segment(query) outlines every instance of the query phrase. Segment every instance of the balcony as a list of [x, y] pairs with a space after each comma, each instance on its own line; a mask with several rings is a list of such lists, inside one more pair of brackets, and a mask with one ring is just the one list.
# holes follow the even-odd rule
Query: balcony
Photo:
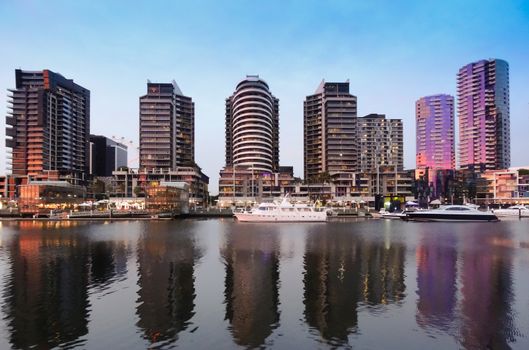
[[15, 126], [16, 126], [17, 122], [16, 124], [16, 119], [15, 117], [7, 116], [6, 119], [6, 125]]
[[6, 136], [13, 137], [17, 136], [16, 135], [16, 129], [14, 128], [6, 128]]

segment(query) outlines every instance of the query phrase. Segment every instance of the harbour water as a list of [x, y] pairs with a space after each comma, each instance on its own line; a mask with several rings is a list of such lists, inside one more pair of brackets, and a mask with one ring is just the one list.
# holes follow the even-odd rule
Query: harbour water
[[509, 349], [529, 349], [529, 220], [512, 220], [495, 223], [422, 223], [378, 220], [343, 221], [312, 224], [241, 224], [229, 219], [192, 220], [175, 221], [69, 222], [0, 222], [0, 349], [21, 348], [137, 349], [154, 348], [225, 349], [239, 348], [313, 349], [342, 347], [360, 349]]

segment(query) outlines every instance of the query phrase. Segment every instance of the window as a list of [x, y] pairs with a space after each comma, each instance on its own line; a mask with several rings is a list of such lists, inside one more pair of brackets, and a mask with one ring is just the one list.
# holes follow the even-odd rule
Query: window
[[458, 211], [467, 211], [471, 209], [464, 207], [449, 207], [451, 208], [447, 208], [447, 210]]

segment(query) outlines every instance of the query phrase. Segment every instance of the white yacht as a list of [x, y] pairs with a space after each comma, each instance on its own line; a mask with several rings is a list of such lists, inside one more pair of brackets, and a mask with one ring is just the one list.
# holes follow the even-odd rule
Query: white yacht
[[437, 209], [418, 211], [407, 213], [406, 217], [402, 217], [403, 220], [412, 221], [457, 221], [461, 222], [468, 221], [498, 221], [497, 216], [493, 213], [480, 211], [472, 207], [464, 205], [445, 205]]
[[400, 211], [394, 211], [393, 213], [387, 212], [382, 213], [382, 214], [380, 217], [383, 219], [392, 219], [390, 220], [397, 219], [401, 219], [407, 215], [408, 215], [408, 213], [414, 212], [417, 210], [402, 210]]
[[382, 213], [380, 217], [384, 219], [400, 219], [406, 216], [406, 211], [398, 211], [394, 212], [386, 212]]
[[529, 217], [529, 209], [527, 206], [521, 205], [516, 205], [503, 209], [498, 209], [492, 210], [494, 214], [500, 217]]
[[402, 218], [407, 216], [408, 213], [414, 212], [420, 210], [420, 209], [413, 207], [409, 207], [411, 208], [406, 208], [405, 210], [392, 212], [381, 211], [381, 218], [386, 219], [402, 219]]
[[323, 208], [317, 208], [311, 205], [297, 204], [291, 204], [286, 196], [280, 203], [275, 202], [271, 203], [262, 203], [257, 207], [249, 211], [234, 213], [234, 216], [241, 222], [323, 222], [327, 221], [327, 211]]

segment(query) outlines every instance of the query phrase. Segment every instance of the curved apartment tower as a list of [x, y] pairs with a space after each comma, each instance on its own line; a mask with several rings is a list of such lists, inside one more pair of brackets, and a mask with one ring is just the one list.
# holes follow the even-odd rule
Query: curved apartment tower
[[506, 61], [498, 59], [490, 59], [470, 63], [459, 70], [457, 77], [457, 90], [458, 104], [457, 108], [459, 120], [459, 163], [461, 168], [468, 169], [473, 169], [481, 171], [499, 169], [507, 169], [510, 165], [510, 126], [509, 103], [509, 67]]
[[244, 166], [260, 172], [277, 172], [279, 160], [279, 100], [271, 94], [268, 84], [257, 75], [249, 75], [238, 84], [233, 95], [226, 99], [226, 166]]

